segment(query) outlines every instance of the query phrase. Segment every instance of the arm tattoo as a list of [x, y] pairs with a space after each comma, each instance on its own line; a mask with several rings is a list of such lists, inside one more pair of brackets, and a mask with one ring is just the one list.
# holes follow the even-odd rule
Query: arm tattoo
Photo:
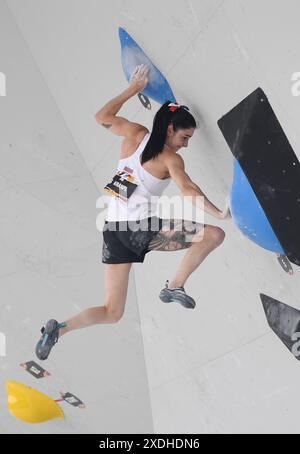
[[102, 126], [106, 128], [106, 129], [110, 129], [112, 126], [112, 124], [108, 124], [102, 123]]

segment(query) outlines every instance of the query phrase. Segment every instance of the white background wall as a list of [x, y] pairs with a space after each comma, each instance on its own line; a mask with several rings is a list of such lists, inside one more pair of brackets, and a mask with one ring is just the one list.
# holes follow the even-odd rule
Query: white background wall
[[[99, 263], [103, 238], [95, 229], [96, 199], [117, 166], [121, 140], [95, 124], [94, 114], [102, 105], [125, 89], [127, 85], [121, 68], [118, 26], [124, 27], [166, 76], [178, 100], [191, 107], [202, 123], [187, 149], [182, 150], [188, 173], [214, 203], [222, 209], [232, 181], [232, 156], [217, 126], [218, 119], [260, 85], [264, 90], [299, 158], [298, 120], [300, 111], [300, 98], [291, 95], [291, 75], [299, 70], [299, 3], [295, 0], [253, 0], [153, 1], [150, 9], [146, 1], [116, 0], [110, 4], [101, 0], [7, 0], [1, 0], [1, 71], [8, 75], [7, 98], [0, 98], [1, 138], [1, 256], [2, 322], [9, 333], [7, 360], [0, 359], [3, 379], [17, 377], [16, 363], [32, 352], [37, 326], [50, 314], [65, 317], [73, 310], [102, 303], [104, 266]], [[56, 375], [67, 381], [89, 405], [84, 417], [70, 408], [66, 425], [57, 422], [37, 429], [43, 431], [62, 432], [66, 430], [130, 433], [152, 430], [157, 433], [181, 433], [294, 432], [299, 430], [297, 390], [300, 376], [300, 366], [269, 329], [259, 298], [260, 291], [299, 309], [299, 268], [292, 278], [281, 270], [274, 255], [256, 246], [241, 235], [231, 221], [220, 222], [208, 216], [206, 222], [221, 226], [227, 233], [224, 244], [209, 257], [187, 282], [186, 289], [197, 301], [196, 311], [186, 311], [181, 306], [161, 304], [158, 295], [166, 280], [172, 277], [185, 251], [148, 254], [145, 264], [133, 266], [125, 317], [119, 325], [98, 327], [71, 335], [58, 345], [50, 363]], [[120, 114], [150, 128], [158, 104], [148, 113], [134, 97], [123, 108]], [[13, 432], [20, 428], [1, 406], [1, 422], [4, 431]], [[165, 194], [180, 194], [172, 183]], [[98, 356], [89, 350], [91, 345], [100, 350]]]

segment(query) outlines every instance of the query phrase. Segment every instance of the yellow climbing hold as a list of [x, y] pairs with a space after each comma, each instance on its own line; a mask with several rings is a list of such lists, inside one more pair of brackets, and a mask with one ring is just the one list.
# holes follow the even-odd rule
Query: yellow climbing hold
[[64, 420], [64, 414], [59, 405], [52, 399], [46, 395], [34, 389], [15, 381], [7, 381], [6, 386], [8, 397], [8, 408], [11, 414], [22, 421], [29, 423], [40, 423], [59, 418]]

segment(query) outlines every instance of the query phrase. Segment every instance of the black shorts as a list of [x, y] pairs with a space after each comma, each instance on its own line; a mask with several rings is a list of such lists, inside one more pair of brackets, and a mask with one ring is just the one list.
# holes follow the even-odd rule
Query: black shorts
[[149, 251], [148, 247], [150, 242], [158, 233], [162, 228], [164, 219], [154, 216], [137, 221], [105, 221], [103, 229], [103, 240], [102, 263], [109, 264], [134, 263], [135, 262], [140, 263], [144, 262], [145, 256]]

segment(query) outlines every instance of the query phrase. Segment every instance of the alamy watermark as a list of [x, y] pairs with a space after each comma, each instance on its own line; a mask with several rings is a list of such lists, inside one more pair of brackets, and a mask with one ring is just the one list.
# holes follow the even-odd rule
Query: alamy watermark
[[5, 334], [0, 332], [0, 357], [5, 357], [6, 355], [6, 338]]
[[[110, 221], [108, 218], [108, 225], [105, 226], [107, 214], [107, 209], [110, 204], [112, 196], [103, 195], [99, 197], [96, 203], [96, 208], [101, 209], [101, 213], [97, 216], [96, 225], [98, 231], [103, 231], [103, 229], [111, 231], [150, 231], [160, 231], [160, 224], [159, 219], [163, 219], [163, 230], [174, 230], [174, 220], [176, 220], [176, 226], [175, 230], [184, 230], [186, 241], [202, 241], [201, 236], [194, 237], [204, 226], [204, 196], [181, 196], [177, 195], [171, 196], [152, 196], [150, 200], [145, 198], [136, 196], [134, 206], [125, 201], [120, 200], [121, 205], [116, 205], [120, 209], [119, 214], [120, 221]], [[139, 214], [139, 218], [130, 220], [135, 212]], [[127, 219], [122, 222], [121, 217]], [[119, 222], [118, 229], [116, 222]], [[196, 230], [200, 225], [200, 230]]]
[[0, 97], [5, 97], [6, 95], [6, 77], [4, 73], [0, 72]]
[[291, 339], [294, 343], [295, 342], [292, 347], [292, 352], [295, 357], [299, 359], [300, 355], [300, 334], [299, 332], [295, 332], [292, 336]]
[[300, 72], [296, 72], [292, 74], [291, 80], [295, 82], [292, 87], [291, 91], [293, 96], [296, 97], [300, 96]]

